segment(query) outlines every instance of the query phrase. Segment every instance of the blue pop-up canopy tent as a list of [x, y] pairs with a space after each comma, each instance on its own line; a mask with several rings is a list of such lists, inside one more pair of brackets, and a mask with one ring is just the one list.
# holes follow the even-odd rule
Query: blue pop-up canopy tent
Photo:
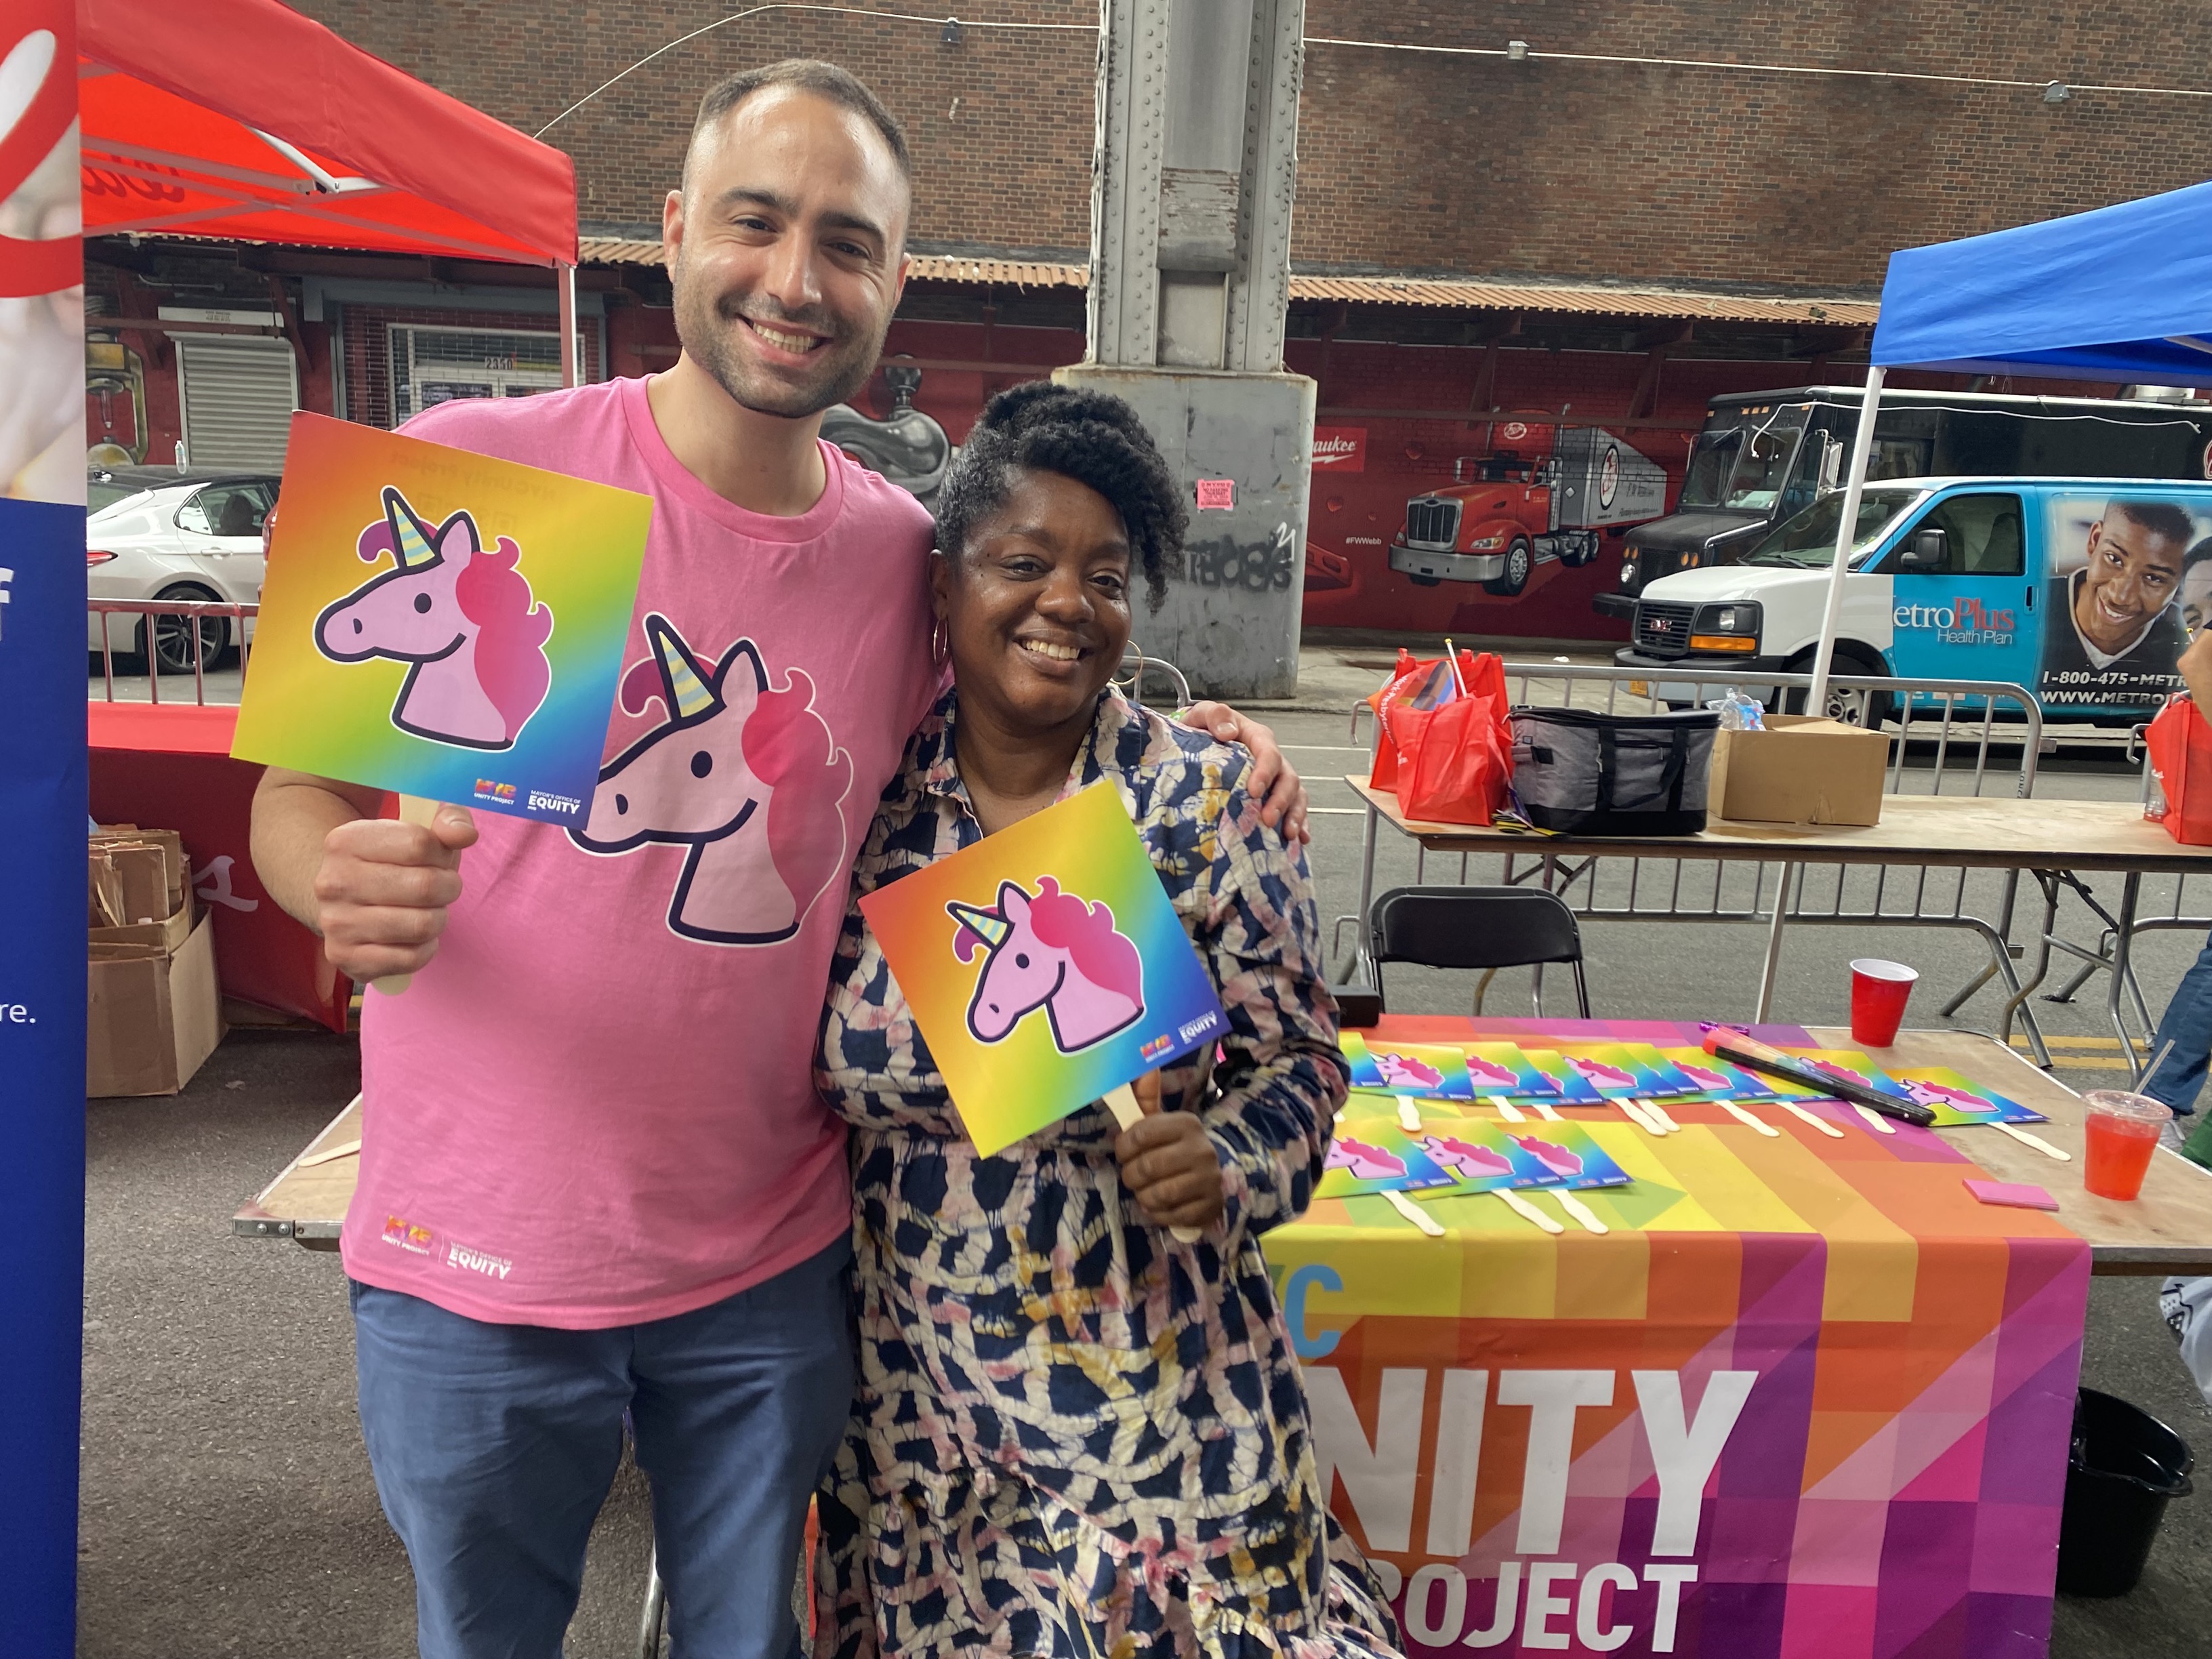
[[1822, 708], [1839, 614], [1850, 527], [1856, 523], [1883, 380], [1891, 368], [2146, 384], [2212, 386], [2212, 182], [2097, 210], [1893, 254], [1884, 286], [1862, 416], [1856, 434], [1809, 708]]

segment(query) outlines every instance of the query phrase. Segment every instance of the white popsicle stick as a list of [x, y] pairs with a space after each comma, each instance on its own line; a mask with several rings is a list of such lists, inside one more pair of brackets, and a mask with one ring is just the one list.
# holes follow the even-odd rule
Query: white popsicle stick
[[1549, 1189], [1568, 1215], [1590, 1233], [1601, 1235], [1610, 1232], [1607, 1224], [1571, 1193], [1564, 1188]]
[[[1109, 1091], [1104, 1097], [1104, 1101], [1119, 1127], [1126, 1130], [1142, 1120], [1143, 1114], [1129, 1085], [1124, 1084]], [[1202, 1236], [1199, 1229], [1184, 1226], [1176, 1226], [1170, 1229], [1171, 1236], [1181, 1243], [1194, 1243]]]
[[2016, 1140], [2037, 1150], [2057, 1161], [2071, 1162], [2071, 1154], [2027, 1131], [2010, 1124], [1992, 1120], [1990, 1125]]
[[1425, 1126], [1419, 1112], [1412, 1097], [1401, 1095], [1398, 1098], [1398, 1118], [1401, 1127], [1409, 1133], [1417, 1134], [1422, 1132]]
[[1680, 1133], [1680, 1127], [1656, 1099], [1639, 1097], [1637, 1103], [1658, 1126], [1662, 1133]]
[[1767, 1137], [1778, 1138], [1781, 1132], [1759, 1118], [1747, 1109], [1732, 1101], [1722, 1100], [1717, 1103], [1723, 1109], [1746, 1126]]
[[1866, 1122], [1870, 1128], [1887, 1135], [1893, 1135], [1896, 1132], [1894, 1126], [1881, 1114], [1869, 1107], [1853, 1103], [1852, 1108]]
[[1487, 1097], [1490, 1103], [1496, 1107], [1505, 1121], [1517, 1123], [1526, 1121], [1525, 1115], [1508, 1099], [1502, 1096]]
[[1445, 1229], [1419, 1206], [1396, 1190], [1386, 1190], [1382, 1195], [1407, 1219], [1430, 1237], [1439, 1238], [1445, 1237]]
[[1653, 1136], [1663, 1136], [1665, 1132], [1632, 1101], [1626, 1097], [1617, 1097], [1612, 1102], [1633, 1124]]
[[1777, 1099], [1776, 1103], [1830, 1138], [1839, 1139], [1844, 1138], [1841, 1130], [1823, 1118], [1791, 1101]]
[[1510, 1189], [1500, 1188], [1493, 1189], [1498, 1196], [1517, 1213], [1546, 1232], [1557, 1236], [1565, 1234], [1565, 1227]]
[[1540, 1118], [1546, 1121], [1557, 1122], [1565, 1121], [1553, 1107], [1541, 1100], [1532, 1102], [1534, 1109]]
[[305, 1169], [334, 1162], [341, 1158], [359, 1154], [362, 1142], [357, 1138], [299, 1158], [295, 1167]]

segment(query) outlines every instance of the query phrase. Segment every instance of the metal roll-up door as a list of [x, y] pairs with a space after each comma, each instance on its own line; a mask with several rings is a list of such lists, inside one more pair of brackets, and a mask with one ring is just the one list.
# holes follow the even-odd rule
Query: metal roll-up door
[[298, 405], [297, 362], [289, 343], [253, 337], [175, 337], [179, 361], [184, 437], [188, 464], [197, 468], [225, 467], [280, 470], [285, 455], [290, 416]]

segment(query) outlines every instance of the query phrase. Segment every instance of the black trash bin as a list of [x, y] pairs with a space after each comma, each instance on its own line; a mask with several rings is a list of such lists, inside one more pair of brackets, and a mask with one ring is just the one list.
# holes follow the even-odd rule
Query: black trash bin
[[2078, 1390], [2063, 1512], [2056, 1587], [2062, 1595], [2117, 1597], [2135, 1589], [2169, 1500], [2191, 1494], [2192, 1455], [2181, 1437], [2144, 1411], [2114, 1396], [2086, 1387]]

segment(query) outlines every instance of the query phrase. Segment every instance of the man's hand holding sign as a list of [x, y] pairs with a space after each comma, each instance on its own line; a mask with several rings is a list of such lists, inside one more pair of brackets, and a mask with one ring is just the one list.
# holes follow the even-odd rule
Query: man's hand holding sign
[[331, 960], [343, 971], [396, 994], [434, 952], [447, 908], [459, 896], [459, 854], [477, 839], [471, 806], [564, 825], [581, 823], [592, 803], [652, 510], [646, 496], [304, 413], [293, 421], [281, 526], [272, 542], [260, 623], [232, 753], [349, 786], [328, 803], [374, 815], [386, 789], [401, 794], [398, 822], [368, 817], [331, 823], [315, 872], [286, 872], [311, 890]]

